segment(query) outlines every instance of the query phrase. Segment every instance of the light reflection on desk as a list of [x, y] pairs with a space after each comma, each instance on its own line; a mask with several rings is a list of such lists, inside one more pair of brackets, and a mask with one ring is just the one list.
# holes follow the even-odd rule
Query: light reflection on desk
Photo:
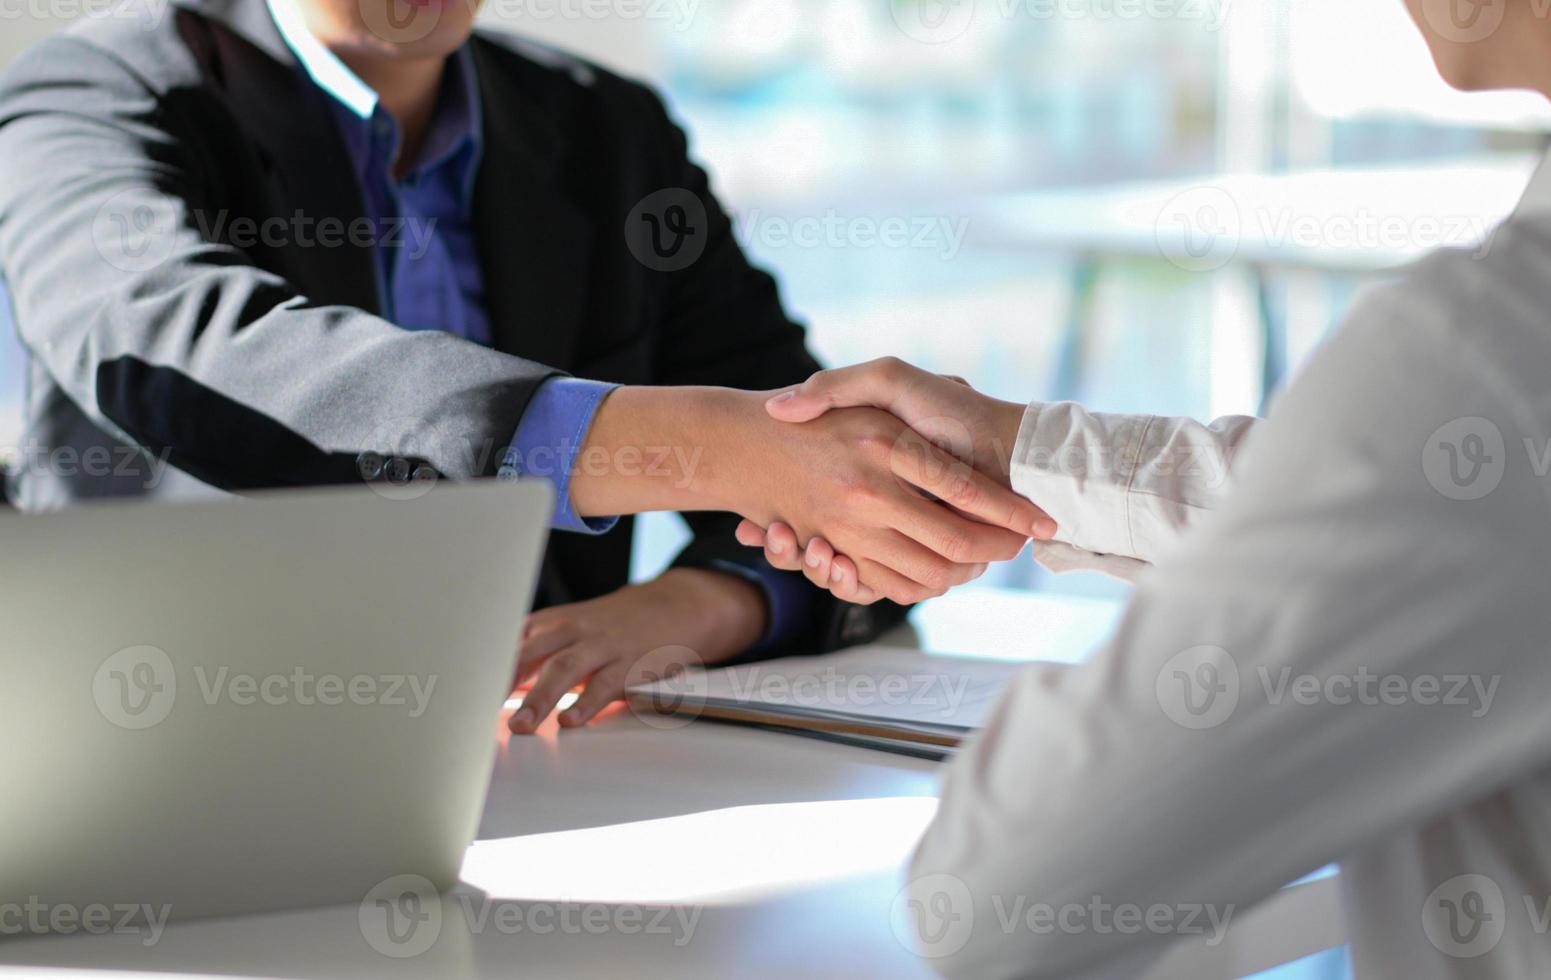
[[464, 881], [496, 898], [646, 904], [727, 904], [762, 900], [808, 887], [900, 868], [934, 815], [938, 801], [926, 796], [740, 806], [634, 823], [475, 842], [461, 871]]

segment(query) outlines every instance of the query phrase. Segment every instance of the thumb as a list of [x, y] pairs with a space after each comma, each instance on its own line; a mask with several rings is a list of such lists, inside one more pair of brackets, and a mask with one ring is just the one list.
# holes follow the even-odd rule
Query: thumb
[[802, 384], [775, 395], [766, 404], [768, 414], [780, 421], [797, 423], [810, 421], [835, 408], [856, 407], [873, 407], [891, 411], [896, 395], [895, 386], [888, 383], [881, 361], [857, 366], [818, 372]]

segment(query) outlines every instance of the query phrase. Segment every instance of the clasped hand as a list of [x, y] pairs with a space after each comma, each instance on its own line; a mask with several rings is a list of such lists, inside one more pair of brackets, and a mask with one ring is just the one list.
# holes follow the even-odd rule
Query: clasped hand
[[[1046, 541], [1058, 531], [1051, 517], [1012, 491], [1007, 473], [1024, 406], [982, 396], [961, 379], [930, 374], [892, 357], [853, 367], [817, 373], [805, 383], [771, 397], [765, 407], [772, 418], [793, 425], [810, 425], [841, 408], [840, 416], [864, 407], [889, 412], [908, 433], [895, 448], [895, 454], [917, 460], [917, 466], [896, 465], [901, 475], [927, 469], [941, 469], [935, 481], [910, 480], [915, 486], [939, 498], [937, 519], [960, 518], [956, 531], [940, 530], [935, 538], [919, 540], [936, 553], [906, 568], [858, 550], [834, 535], [814, 533], [803, 524], [776, 516], [769, 520], [745, 519], [736, 532], [741, 544], [764, 548], [767, 561], [776, 568], [803, 572], [811, 581], [846, 601], [867, 605], [885, 597], [904, 604], [936, 595], [985, 571], [984, 562], [1013, 558], [1029, 537]], [[965, 531], [965, 516], [990, 524], [981, 531]], [[1002, 532], [1020, 532], [1014, 546]]]

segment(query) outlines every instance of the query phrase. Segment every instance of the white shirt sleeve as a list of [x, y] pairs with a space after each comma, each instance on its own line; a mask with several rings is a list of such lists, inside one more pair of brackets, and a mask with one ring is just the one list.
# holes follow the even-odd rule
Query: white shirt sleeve
[[[1184, 479], [1157, 464], [1172, 449], [1231, 453], [1250, 426], [1243, 420], [1207, 427], [1090, 415], [1067, 405], [1039, 409], [1025, 426], [1028, 445], [1099, 454], [1135, 445], [1135, 461], [1024, 477], [1019, 488], [1057, 516], [1074, 546], [1149, 561], [1199, 510], [1217, 510], [1143, 578], [1117, 631], [1087, 665], [1069, 669], [1034, 668], [1013, 683], [989, 725], [949, 769], [939, 812], [915, 855], [911, 887], [919, 910], [952, 910], [961, 931], [922, 936], [937, 968], [956, 978], [1112, 976], [1160, 953], [1181, 931], [1190, 905], [1228, 916], [1374, 839], [1469, 803], [1551, 761], [1550, 662], [1551, 606], [1544, 594], [1551, 530], [1546, 484], [1524, 453], [1503, 450], [1548, 436], [1505, 382], [1439, 325], [1450, 317], [1437, 299], [1390, 289], [1371, 297], [1275, 408], [1239, 461], [1233, 496], [1221, 501], [1216, 476]], [[1159, 912], [1167, 927], [1103, 928], [1092, 919], [1094, 904]], [[1440, 452], [1461, 427], [1488, 437], [1462, 468]], [[1494, 475], [1501, 481], [1475, 500], [1458, 484]], [[1077, 911], [1067, 923], [1028, 916], [1036, 908]]]
[[1054, 517], [1060, 529], [1053, 542], [1034, 544], [1034, 558], [1052, 571], [1095, 570], [1130, 580], [1160, 555], [1202, 515], [1215, 510], [1228, 493], [1232, 469], [1239, 452], [1260, 420], [1234, 415], [1206, 425], [1190, 419], [1093, 413], [1074, 403], [1035, 403], [1028, 408], [1022, 421], [1012, 459], [1012, 487]]

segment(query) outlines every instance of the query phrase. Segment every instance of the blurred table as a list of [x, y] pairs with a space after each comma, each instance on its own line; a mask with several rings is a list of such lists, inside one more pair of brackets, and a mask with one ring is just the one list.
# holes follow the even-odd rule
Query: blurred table
[[1301, 271], [1366, 278], [1394, 272], [1438, 248], [1489, 249], [1491, 232], [1513, 209], [1540, 158], [1530, 154], [1507, 154], [1417, 165], [1312, 170], [1280, 174], [1228, 174], [994, 195], [962, 202], [962, 213], [969, 218], [968, 243], [984, 248], [1056, 253], [1071, 256], [1070, 303], [1057, 376], [1058, 398], [1075, 398], [1080, 380], [1090, 306], [1103, 263], [1118, 260], [1164, 261], [1186, 272], [1237, 271], [1248, 276], [1255, 295], [1264, 341], [1263, 394], [1275, 389], [1286, 369], [1284, 324], [1268, 282], [1273, 271]]
[[[566, 978], [628, 974], [634, 980], [696, 976], [762, 978], [930, 977], [931, 969], [896, 937], [894, 912], [908, 854], [935, 810], [940, 765], [911, 758], [708, 722], [658, 729], [618, 707], [592, 728], [561, 733], [550, 723], [535, 738], [504, 738], [479, 833], [464, 866], [465, 889], [443, 900], [438, 929], [428, 949], [410, 958], [387, 957], [366, 938], [361, 909], [350, 906], [172, 925], [149, 947], [136, 935], [0, 938], [0, 976], [230, 976], [318, 978], [475, 977]], [[1116, 605], [971, 588], [930, 604], [922, 613], [922, 633], [942, 648], [1063, 661], [1080, 661], [1111, 627]], [[1152, 973], [1154, 977], [1235, 978], [1342, 943], [1334, 879], [1326, 877], [1286, 889], [1257, 909], [1235, 917], [1226, 940], [1212, 949], [1193, 939], [1177, 945]]]

